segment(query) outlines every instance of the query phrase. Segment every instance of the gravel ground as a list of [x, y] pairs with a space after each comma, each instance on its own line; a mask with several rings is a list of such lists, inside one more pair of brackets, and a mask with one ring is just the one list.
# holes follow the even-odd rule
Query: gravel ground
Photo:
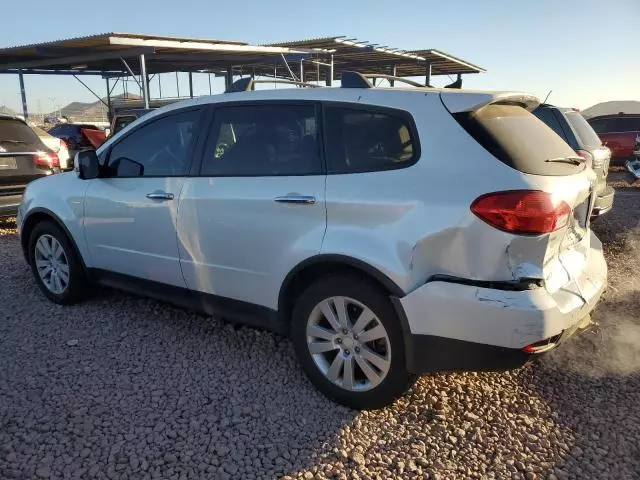
[[595, 225], [606, 246], [611, 286], [593, 317], [602, 325], [600, 331], [575, 337], [538, 363], [508, 373], [440, 374], [421, 378], [409, 394], [384, 410], [357, 413], [329, 402], [311, 387], [296, 364], [290, 342], [276, 335], [246, 328], [239, 328], [151, 301], [106, 290], [81, 305], [61, 308], [43, 299], [23, 261], [13, 223], [0, 221], [0, 401], [0, 478], [87, 478], [138, 479], [275, 478], [543, 478], [640, 478], [640, 191], [621, 191], [614, 210]]

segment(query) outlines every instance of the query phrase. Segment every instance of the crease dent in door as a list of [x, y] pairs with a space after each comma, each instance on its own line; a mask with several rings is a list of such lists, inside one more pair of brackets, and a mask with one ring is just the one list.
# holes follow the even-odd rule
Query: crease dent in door
[[[188, 286], [188, 280], [185, 275], [182, 261], [189, 261], [193, 263], [202, 263], [204, 256], [200, 242], [202, 237], [199, 230], [200, 223], [198, 220], [196, 208], [185, 208], [180, 209], [181, 199], [188, 196], [190, 189], [194, 184], [188, 180], [183, 183], [179, 197], [178, 208], [174, 222], [176, 233], [176, 240], [180, 264], [181, 273], [186, 286]], [[213, 282], [209, 275], [202, 269], [194, 269], [196, 277], [197, 285], [201, 287], [201, 291], [209, 292], [213, 292]], [[182, 251], [180, 248], [180, 244], [184, 247], [184, 251], [189, 255], [188, 259], [182, 257]], [[179, 211], [181, 220], [179, 225], [177, 215]], [[213, 183], [213, 179], [209, 179], [209, 183]], [[192, 202], [186, 205], [194, 205]], [[180, 225], [188, 228], [180, 228]]]

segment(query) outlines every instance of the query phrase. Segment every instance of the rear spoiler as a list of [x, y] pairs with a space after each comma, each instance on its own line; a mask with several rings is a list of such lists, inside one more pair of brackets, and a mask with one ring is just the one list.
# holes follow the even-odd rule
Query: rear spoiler
[[440, 92], [441, 99], [444, 105], [450, 113], [471, 112], [475, 111], [485, 106], [496, 103], [505, 104], [514, 104], [522, 107], [529, 111], [534, 110], [541, 102], [537, 97], [528, 94], [513, 92], [505, 92], [485, 93], [464, 91], [460, 92], [453, 91], [451, 92]]

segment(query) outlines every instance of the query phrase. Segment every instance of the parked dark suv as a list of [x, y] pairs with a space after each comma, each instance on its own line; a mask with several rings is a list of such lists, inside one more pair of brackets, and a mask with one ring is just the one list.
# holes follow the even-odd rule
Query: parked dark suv
[[572, 108], [559, 107], [547, 104], [542, 104], [531, 112], [544, 122], [572, 147], [580, 157], [584, 158], [593, 169], [597, 176], [596, 192], [597, 196], [593, 211], [593, 217], [604, 214], [612, 208], [615, 192], [613, 188], [607, 185], [607, 177], [611, 154], [610, 149], [603, 145], [599, 137], [580, 112]]
[[19, 206], [23, 192], [28, 182], [58, 171], [60, 166], [57, 154], [46, 146], [32, 129], [21, 118], [7, 115], [0, 114], [0, 217], [15, 215]]

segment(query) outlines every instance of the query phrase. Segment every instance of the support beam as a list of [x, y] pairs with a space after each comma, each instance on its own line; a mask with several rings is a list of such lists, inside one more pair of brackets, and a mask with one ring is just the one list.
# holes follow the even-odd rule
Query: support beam
[[300, 82], [304, 82], [304, 69], [303, 60], [300, 60], [299, 63], [299, 74]]
[[61, 65], [70, 66], [98, 61], [115, 59], [125, 57], [133, 57], [142, 54], [149, 53], [153, 53], [156, 49], [147, 47], [106, 51], [105, 52], [54, 58], [49, 58], [37, 60], [11, 63], [2, 65], [3, 69], [26, 69], [49, 68], [56, 65]]
[[330, 60], [329, 78], [327, 84], [327, 86], [332, 86], [332, 84], [334, 76], [334, 57], [332, 53]]
[[212, 86], [211, 79], [211, 75], [209, 72], [208, 76], [209, 92], [210, 96], [212, 93]]
[[[142, 86], [136, 77], [136, 76], [133, 71], [128, 64], [125, 59], [121, 57], [120, 59], [123, 64], [130, 75], [137, 84], [140, 89], [142, 89]], [[140, 56], [143, 57], [143, 55]]]
[[427, 63], [425, 67], [425, 86], [431, 86], [430, 80], [431, 80], [432, 69], [432, 65], [431, 63]]
[[[392, 76], [396, 77], [397, 75], [397, 66], [394, 64], [392, 68]], [[394, 87], [395, 82], [393, 79], [389, 79], [390, 86], [393, 87]]]
[[299, 81], [298, 80], [293, 72], [290, 67], [284, 55], [281, 55], [281, 59], [282, 58], [292, 80], [297, 81]]
[[18, 75], [19, 79], [20, 91], [22, 103], [23, 115], [25, 121], [27, 121], [28, 117], [28, 109], [26, 97], [26, 93], [24, 83], [24, 79], [23, 74], [21, 71]]
[[143, 98], [145, 109], [149, 109], [149, 88], [146, 67], [145, 55], [141, 53], [139, 57], [140, 63], [140, 71], [142, 83], [142, 88]]
[[[105, 81], [106, 81], [107, 101], [107, 108], [108, 110], [107, 117], [110, 121], [111, 117], [111, 96], [110, 79], [106, 77]], [[117, 79], [116, 82], [117, 84]]]
[[189, 92], [190, 98], [193, 98], [193, 81], [192, 72], [188, 72], [189, 86]]
[[101, 97], [97, 94], [77, 76], [74, 76], [75, 79], [79, 82], [88, 90], [101, 102], [106, 106], [109, 107], [109, 105], [103, 101]]
[[229, 89], [233, 83], [233, 75], [232, 68], [230, 65], [227, 69], [225, 77], [225, 91]]
[[99, 76], [107, 74], [110, 76], [122, 76], [122, 71], [111, 71], [107, 72], [91, 70], [63, 70], [41, 69], [19, 70], [21, 69], [0, 69], [0, 74], [13, 74], [17, 75], [22, 71], [22, 75], [58, 75]]

